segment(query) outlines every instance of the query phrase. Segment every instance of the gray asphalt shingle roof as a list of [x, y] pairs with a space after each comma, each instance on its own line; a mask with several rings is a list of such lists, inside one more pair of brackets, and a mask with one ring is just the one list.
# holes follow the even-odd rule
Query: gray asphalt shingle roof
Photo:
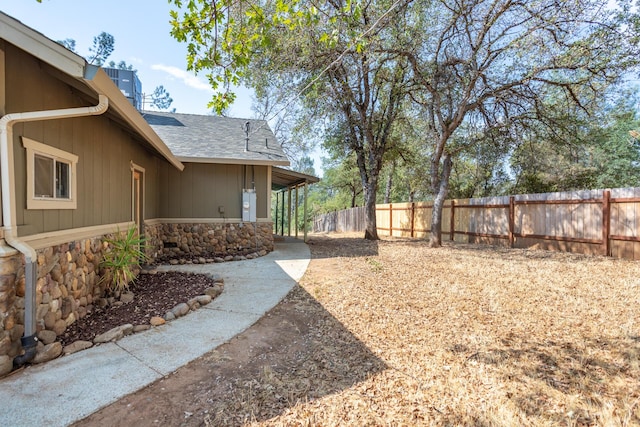
[[[141, 114], [151, 127], [165, 143], [176, 157], [184, 161], [216, 163], [237, 163], [248, 164], [289, 165], [289, 161], [265, 120], [232, 118], [216, 116], [145, 111]], [[245, 152], [245, 144], [246, 140], [245, 125], [248, 121], [250, 123], [249, 142], [249, 150]]]

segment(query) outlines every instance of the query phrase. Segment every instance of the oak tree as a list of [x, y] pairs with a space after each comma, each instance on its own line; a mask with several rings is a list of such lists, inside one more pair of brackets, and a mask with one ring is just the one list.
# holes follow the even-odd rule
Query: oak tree
[[552, 124], [547, 118], [544, 100], [549, 96], [562, 96], [569, 104], [587, 110], [589, 102], [636, 63], [638, 48], [636, 17], [630, 11], [630, 2], [621, 2], [622, 10], [607, 9], [607, 0], [574, 0], [567, 2], [552, 0], [440, 0], [411, 3], [413, 7], [420, 9], [415, 15], [418, 25], [408, 30], [406, 42], [398, 46], [397, 53], [407, 58], [411, 65], [413, 82], [418, 86], [412, 92], [413, 99], [422, 107], [432, 133], [426, 143], [430, 151], [430, 176], [434, 200], [430, 244], [438, 247], [441, 243], [442, 207], [447, 196], [454, 157], [466, 144], [455, 144], [466, 122], [480, 123], [484, 131], [507, 128], [516, 123]]
[[[405, 2], [380, 1], [372, 2], [331, 1], [322, 3], [310, 1], [285, 2], [280, 0], [260, 2], [244, 1], [191, 1], [184, 4], [179, 0], [173, 0], [179, 10], [172, 11], [173, 36], [187, 44], [187, 66], [195, 72], [207, 70], [209, 80], [214, 88], [223, 89], [243, 81], [250, 84], [266, 74], [277, 74], [290, 94], [299, 96], [306, 107], [314, 108], [325, 127], [345, 126], [343, 145], [355, 155], [366, 205], [366, 239], [377, 239], [375, 207], [380, 172], [392, 129], [400, 112], [406, 89], [408, 64], [406, 59], [391, 51], [408, 23], [402, 18]], [[223, 90], [216, 93], [211, 105], [222, 110], [235, 96]]]
[[[569, 104], [586, 111], [602, 91], [635, 65], [638, 57], [638, 20], [628, 0], [619, 1], [617, 10], [611, 8], [608, 0], [378, 0], [331, 0], [326, 2], [270, 0], [171, 0], [178, 10], [172, 11], [173, 36], [188, 45], [187, 66], [195, 72], [206, 71], [213, 87], [225, 89], [264, 73], [275, 73], [288, 83], [286, 89], [304, 99], [305, 106], [317, 109], [325, 123], [347, 126], [343, 145], [356, 155], [367, 211], [365, 238], [376, 239], [375, 202], [379, 177], [394, 126], [404, 112], [407, 96], [420, 108], [427, 126], [422, 138], [429, 160], [430, 185], [434, 201], [430, 242], [433, 247], [441, 244], [442, 209], [448, 193], [451, 174], [458, 155], [483, 140], [467, 133], [470, 127], [485, 135], [509, 134], [530, 124], [553, 127], [545, 99], [560, 94]], [[216, 93], [213, 104], [221, 109], [234, 99], [227, 89]]]

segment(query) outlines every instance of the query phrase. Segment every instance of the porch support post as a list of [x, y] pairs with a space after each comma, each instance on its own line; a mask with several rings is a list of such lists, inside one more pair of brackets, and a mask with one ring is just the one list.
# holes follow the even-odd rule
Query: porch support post
[[298, 238], [298, 228], [299, 230], [298, 217], [299, 199], [298, 197], [299, 191], [299, 186], [296, 185], [295, 190], [295, 213], [294, 211], [295, 216], [294, 221], [295, 219], [295, 237]]
[[288, 187], [287, 191], [288, 193], [288, 204], [287, 215], [288, 221], [287, 226], [288, 232], [288, 236], [291, 236], [291, 202], [292, 200], [291, 187]]
[[306, 243], [307, 241], [308, 227], [307, 208], [308, 184], [305, 180], [304, 187], [304, 207], [303, 211], [304, 211], [303, 217], [304, 237], [304, 242]]
[[282, 198], [281, 211], [280, 220], [281, 218], [280, 231], [280, 235], [284, 237], [284, 227], [285, 199], [285, 193], [284, 188], [281, 192]]
[[277, 235], [278, 233], [278, 225], [279, 205], [279, 196], [277, 191], [275, 194], [276, 198], [275, 213], [275, 229], [274, 234]]

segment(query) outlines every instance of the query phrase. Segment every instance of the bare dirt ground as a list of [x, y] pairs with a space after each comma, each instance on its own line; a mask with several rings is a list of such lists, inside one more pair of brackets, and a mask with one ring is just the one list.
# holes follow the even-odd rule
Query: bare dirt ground
[[279, 305], [243, 334], [165, 378], [88, 417], [76, 425], [101, 426], [334, 425], [435, 425], [528, 426], [640, 425], [640, 262], [539, 251], [516, 250], [457, 244], [431, 250], [425, 242], [396, 239], [368, 242], [353, 235], [324, 235], [311, 237], [312, 262], [300, 283]]

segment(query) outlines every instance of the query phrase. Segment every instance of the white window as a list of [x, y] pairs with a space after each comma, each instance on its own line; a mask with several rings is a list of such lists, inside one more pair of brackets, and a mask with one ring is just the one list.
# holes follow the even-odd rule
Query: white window
[[38, 142], [22, 136], [22, 141], [27, 153], [27, 209], [76, 209], [77, 205], [76, 194], [76, 165], [78, 161], [78, 156]]

